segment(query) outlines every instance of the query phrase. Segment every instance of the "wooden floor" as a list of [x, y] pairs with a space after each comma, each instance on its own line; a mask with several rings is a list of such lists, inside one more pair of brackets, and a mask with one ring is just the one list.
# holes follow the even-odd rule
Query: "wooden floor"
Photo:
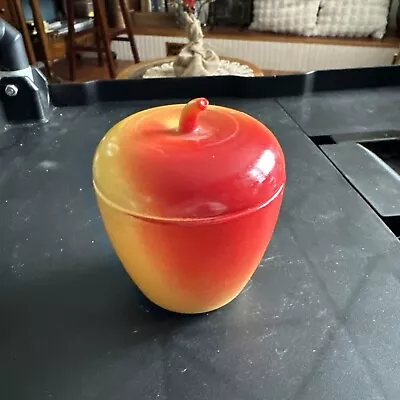
[[[95, 80], [99, 80], [110, 79], [107, 67], [105, 61], [103, 67], [99, 67], [97, 64], [97, 59], [85, 58], [77, 63], [77, 78], [76, 82], [85, 82]], [[57, 77], [61, 78], [62, 81], [69, 81], [68, 64], [67, 60], [63, 60], [54, 64], [54, 72]], [[116, 60], [117, 74], [134, 63], [132, 61]]]
[[[85, 82], [93, 80], [100, 80], [109, 79], [108, 71], [106, 65], [103, 67], [99, 67], [97, 64], [97, 59], [83, 58], [77, 65], [77, 78], [76, 82]], [[58, 61], [54, 66], [54, 71], [57, 77], [61, 78], [62, 81], [69, 81], [68, 64], [66, 60]], [[120, 60], [116, 60], [117, 70], [117, 74], [134, 63], [132, 61]], [[264, 70], [264, 74], [267, 76], [276, 75], [282, 75], [296, 73], [295, 71], [290, 71]]]

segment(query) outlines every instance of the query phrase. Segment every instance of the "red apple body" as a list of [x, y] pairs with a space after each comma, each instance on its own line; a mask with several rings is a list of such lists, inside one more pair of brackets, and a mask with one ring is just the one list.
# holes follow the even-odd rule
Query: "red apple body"
[[94, 162], [94, 183], [103, 221], [115, 249], [129, 275], [146, 296], [161, 307], [181, 313], [197, 313], [210, 311], [225, 305], [238, 295], [254, 273], [273, 234], [281, 205], [286, 177], [283, 153], [274, 135], [263, 125], [252, 117], [234, 110], [209, 105], [205, 99], [197, 99], [186, 105], [178, 105], [155, 108], [133, 115], [112, 128], [99, 145]]

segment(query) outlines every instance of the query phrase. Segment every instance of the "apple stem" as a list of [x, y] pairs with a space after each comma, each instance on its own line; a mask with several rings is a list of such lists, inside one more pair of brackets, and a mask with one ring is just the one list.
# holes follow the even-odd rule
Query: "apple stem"
[[179, 132], [184, 133], [190, 133], [194, 131], [198, 128], [198, 120], [200, 112], [205, 110], [208, 106], [209, 103], [207, 99], [203, 98], [197, 98], [187, 103], [183, 110], [181, 114], [179, 125]]

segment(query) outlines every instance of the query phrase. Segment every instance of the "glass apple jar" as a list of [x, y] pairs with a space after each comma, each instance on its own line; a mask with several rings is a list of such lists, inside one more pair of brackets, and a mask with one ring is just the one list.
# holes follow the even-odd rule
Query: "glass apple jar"
[[165, 309], [181, 313], [203, 313], [220, 308], [238, 296], [255, 271], [266, 249], [275, 228], [282, 201], [286, 179], [284, 155], [277, 140], [267, 127], [248, 115], [232, 109], [209, 105], [207, 99], [199, 98], [186, 104], [164, 106], [146, 110], [132, 115], [111, 128], [97, 148], [93, 165], [93, 182], [103, 222], [116, 252], [129, 275], [142, 292], [152, 301]]

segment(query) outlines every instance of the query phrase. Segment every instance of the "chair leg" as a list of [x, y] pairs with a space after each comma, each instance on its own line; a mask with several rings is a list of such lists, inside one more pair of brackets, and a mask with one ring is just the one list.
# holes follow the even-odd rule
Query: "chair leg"
[[135, 63], [139, 63], [140, 61], [139, 53], [137, 47], [133, 31], [132, 21], [131, 20], [129, 11], [125, 0], [120, 0], [120, 8], [123, 16], [128, 37], [130, 44], [133, 57], [134, 57]]
[[30, 65], [35, 65], [37, 61], [36, 62], [36, 57], [34, 52], [32, 43], [31, 39], [26, 23], [24, 16], [24, 12], [22, 7], [21, 0], [15, 0], [15, 2], [9, 4], [14, 6], [14, 10], [15, 14], [17, 20], [18, 28], [22, 33], [25, 45], [26, 50]]
[[104, 65], [102, 53], [101, 35], [100, 32], [100, 25], [98, 21], [98, 18], [95, 17], [94, 19], [95, 29], [95, 37], [97, 52], [97, 62], [99, 67], [103, 67]]
[[48, 38], [44, 28], [43, 20], [42, 15], [40, 9], [39, 0], [30, 0], [30, 7], [31, 5], [35, 25], [44, 56], [44, 61], [46, 73], [50, 80], [54, 79], [51, 59], [49, 47], [48, 42]]
[[72, 0], [67, 0], [67, 19], [68, 25], [67, 46], [67, 50], [69, 70], [69, 80], [73, 82], [76, 80], [76, 61], [75, 42], [74, 44], [75, 36], [75, 32], [74, 21], [75, 17], [74, 12], [74, 5]]
[[106, 56], [107, 66], [108, 64], [109, 74], [111, 79], [116, 79], [116, 70], [112, 54], [111, 47], [111, 43], [110, 34], [106, 17], [105, 9], [104, 0], [93, 0], [95, 18], [98, 18], [99, 28]]

